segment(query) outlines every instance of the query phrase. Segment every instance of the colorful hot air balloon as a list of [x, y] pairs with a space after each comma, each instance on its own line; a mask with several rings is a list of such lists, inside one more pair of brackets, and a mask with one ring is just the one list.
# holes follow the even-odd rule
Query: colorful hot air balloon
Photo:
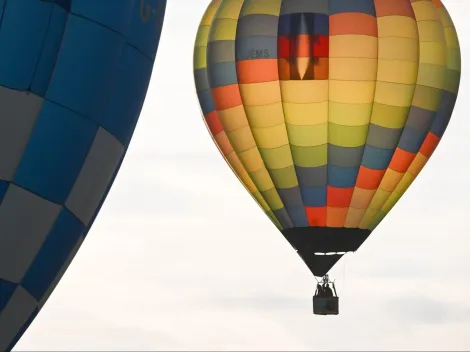
[[315, 276], [324, 276], [341, 257], [344, 252], [356, 251], [401, 197], [427, 162], [441, 139], [447, 126], [457, 98], [460, 76], [460, 54], [457, 34], [448, 12], [439, 0], [212, 0], [199, 26], [194, 53], [194, 74], [199, 100], [210, 134], [228, 163], [249, 192], [302, 258]]
[[111, 186], [127, 149], [144, 101], [155, 58], [167, 0], [15, 0], [0, 2], [0, 275], [0, 351], [11, 350], [44, 304], [71, 261], [90, 228]]

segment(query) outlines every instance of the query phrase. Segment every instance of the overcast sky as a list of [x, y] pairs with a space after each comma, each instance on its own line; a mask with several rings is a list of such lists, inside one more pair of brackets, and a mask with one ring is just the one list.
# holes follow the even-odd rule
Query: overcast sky
[[126, 159], [104, 206], [79, 253], [46, 305], [14, 350], [370, 350], [470, 350], [470, 199], [469, 192], [470, 110], [465, 100], [470, 96], [470, 69], [465, 60], [470, 53], [470, 2], [466, 0], [448, 0], [444, 2], [455, 21], [462, 49], [463, 69], [459, 99], [448, 129], [440, 145], [421, 175], [398, 204], [357, 252], [342, 259], [332, 271], [340, 294], [340, 315], [335, 317], [313, 316], [311, 299], [315, 281], [306, 266], [249, 196], [220, 156], [202, 122], [192, 75], [192, 50], [197, 27], [209, 0], [169, 0], [163, 33], [145, 105]]

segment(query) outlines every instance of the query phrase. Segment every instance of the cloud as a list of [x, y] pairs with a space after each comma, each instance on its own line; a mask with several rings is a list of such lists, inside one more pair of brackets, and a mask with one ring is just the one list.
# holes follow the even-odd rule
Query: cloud
[[[113, 321], [112, 315], [104, 316], [96, 309], [84, 306], [81, 301], [76, 304], [59, 300], [60, 310], [48, 309], [47, 304], [27, 331], [21, 341], [21, 345], [15, 350], [30, 350], [81, 351], [86, 350], [93, 351], [102, 350], [125, 351], [143, 351], [154, 350], [164, 346], [169, 349], [178, 345], [178, 338], [170, 333], [140, 324], [130, 321], [126, 323], [122, 316], [118, 321]], [[41, 324], [42, 321], [53, 320], [53, 324]], [[119, 311], [119, 305], [114, 308]]]
[[211, 305], [214, 304], [219, 306], [223, 309], [249, 309], [261, 311], [287, 310], [292, 311], [292, 310], [296, 311], [305, 308], [305, 297], [299, 296], [293, 296], [278, 294], [277, 295], [270, 292], [255, 292], [246, 297], [234, 296], [230, 296], [218, 297], [214, 299], [211, 299]]
[[470, 306], [461, 302], [450, 302], [445, 300], [452, 298], [453, 286], [447, 286], [449, 296], [445, 297], [438, 295], [441, 299], [432, 298], [424, 296], [399, 297], [388, 300], [385, 304], [386, 309], [388, 314], [395, 319], [410, 324], [416, 323], [421, 324], [437, 324], [442, 325], [462, 322], [466, 323], [470, 323]]

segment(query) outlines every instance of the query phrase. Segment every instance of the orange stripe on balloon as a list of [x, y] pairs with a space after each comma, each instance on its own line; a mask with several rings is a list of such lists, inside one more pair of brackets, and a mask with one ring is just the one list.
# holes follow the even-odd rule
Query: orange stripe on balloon
[[435, 150], [440, 140], [440, 138], [434, 134], [430, 132], [429, 132], [426, 137], [420, 149], [421, 153], [428, 158], [430, 157]]
[[211, 111], [213, 112], [208, 113], [204, 116], [206, 120], [208, 127], [210, 131], [214, 136], [221, 132], [223, 130], [223, 126], [216, 111]]
[[337, 14], [330, 16], [329, 20], [330, 32], [330, 36], [338, 35], [353, 34], [360, 34], [373, 36], [377, 37], [378, 35], [377, 21], [376, 17], [362, 13], [351, 12], [347, 13], [343, 13]]
[[374, 190], [378, 188], [383, 177], [385, 173], [386, 169], [382, 170], [378, 170], [372, 169], [362, 166], [360, 166], [358, 177], [356, 183], [356, 187], [368, 190]]
[[259, 60], [245, 60], [236, 62], [238, 80], [240, 84], [258, 83], [275, 81], [279, 80], [278, 66], [277, 59], [263, 59]]
[[413, 160], [416, 154], [409, 152], [397, 147], [391, 161], [389, 165], [389, 168], [397, 172], [402, 173], [406, 172], [408, 168]]
[[307, 216], [308, 222], [310, 226], [318, 226], [322, 227], [326, 226], [326, 215], [327, 211], [326, 207], [305, 207], [305, 211]]
[[217, 110], [223, 110], [231, 108], [238, 106], [242, 104], [242, 99], [240, 93], [238, 84], [231, 84], [233, 85], [224, 86], [211, 89], [213, 99]]
[[345, 188], [340, 188], [328, 186], [327, 189], [327, 206], [330, 207], [345, 208], [349, 207], [353, 193], [355, 187]]

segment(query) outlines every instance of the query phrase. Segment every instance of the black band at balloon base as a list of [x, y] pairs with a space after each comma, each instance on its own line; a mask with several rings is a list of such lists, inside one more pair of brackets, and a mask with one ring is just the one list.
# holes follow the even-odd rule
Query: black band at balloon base
[[284, 236], [287, 240], [294, 248], [315, 276], [321, 277], [325, 275], [341, 258], [343, 254], [315, 255], [315, 253], [334, 253], [353, 252], [357, 250], [372, 232], [370, 230], [354, 228], [311, 227], [300, 227], [298, 228], [291, 228], [281, 231]]

